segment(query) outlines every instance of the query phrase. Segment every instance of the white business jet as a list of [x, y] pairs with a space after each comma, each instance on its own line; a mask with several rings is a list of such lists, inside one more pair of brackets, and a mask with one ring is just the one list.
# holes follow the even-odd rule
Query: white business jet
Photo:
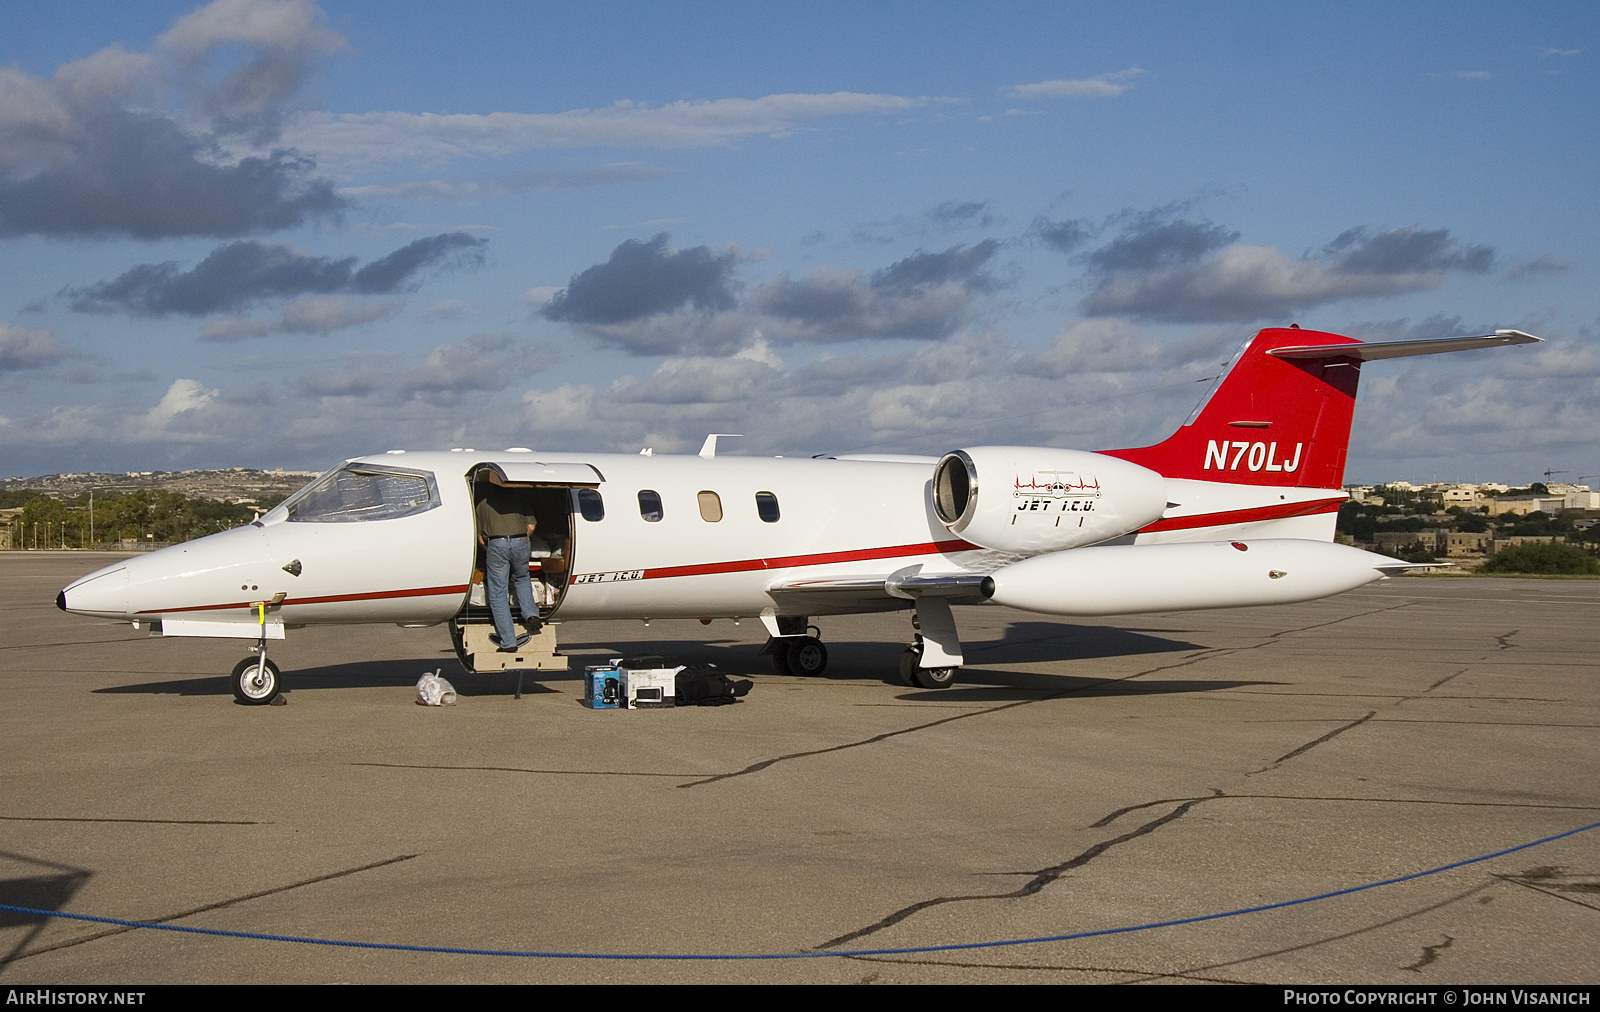
[[[771, 634], [765, 649], [780, 671], [808, 676], [824, 671], [828, 655], [810, 620], [818, 616], [912, 608], [915, 635], [898, 664], [901, 681], [930, 689], [951, 686], [964, 659], [950, 605], [989, 602], [1052, 615], [1091, 616], [1300, 602], [1339, 593], [1397, 573], [1408, 564], [1332, 542], [1360, 367], [1366, 361], [1540, 341], [1512, 329], [1476, 337], [1375, 344], [1298, 328], [1273, 328], [1246, 342], [1195, 414], [1171, 438], [1151, 447], [1093, 452], [1043, 447], [974, 446], [933, 457], [858, 455], [804, 459], [716, 456], [717, 434], [694, 456], [551, 453], [532, 450], [417, 452], [399, 450], [346, 460], [254, 523], [114, 564], [67, 585], [56, 602], [70, 613], [129, 621], [166, 636], [232, 637], [256, 641], [231, 675], [240, 702], [271, 703], [282, 685], [266, 644], [301, 626], [344, 623], [447, 624], [467, 671], [562, 667], [553, 626], [572, 619], [755, 618]], [[546, 628], [524, 652], [498, 653], [488, 643], [488, 609], [471, 604], [477, 544], [474, 519], [475, 476], [488, 469], [499, 484], [521, 488], [550, 546], [537, 562]]]

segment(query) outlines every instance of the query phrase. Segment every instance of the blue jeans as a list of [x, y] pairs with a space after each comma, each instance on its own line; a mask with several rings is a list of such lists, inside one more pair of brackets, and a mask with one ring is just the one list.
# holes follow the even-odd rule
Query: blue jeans
[[486, 592], [496, 632], [502, 645], [511, 646], [516, 645], [516, 631], [511, 618], [509, 597], [511, 585], [515, 584], [520, 614], [524, 621], [538, 619], [539, 615], [529, 576], [530, 544], [526, 537], [518, 538], [489, 538], [486, 547]]

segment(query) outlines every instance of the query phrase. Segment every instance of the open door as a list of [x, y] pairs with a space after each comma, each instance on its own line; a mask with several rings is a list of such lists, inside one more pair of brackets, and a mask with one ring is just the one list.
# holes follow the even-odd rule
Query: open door
[[[503, 459], [476, 463], [465, 475], [476, 505], [491, 487], [499, 486], [515, 491], [522, 502], [522, 512], [535, 520], [535, 531], [529, 568], [540, 619], [547, 624], [556, 619], [568, 587], [576, 550], [574, 515], [579, 490], [597, 488], [603, 479], [592, 465]], [[514, 653], [499, 653], [487, 638], [494, 625], [485, 595], [480, 591], [484, 578], [484, 557], [481, 545], [474, 568], [472, 593], [450, 626], [458, 658], [468, 671], [564, 669], [567, 661], [556, 652], [556, 628], [549, 624], [522, 649]]]

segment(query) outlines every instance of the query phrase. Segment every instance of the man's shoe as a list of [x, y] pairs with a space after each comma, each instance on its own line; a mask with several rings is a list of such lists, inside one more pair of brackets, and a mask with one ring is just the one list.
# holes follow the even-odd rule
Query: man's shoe
[[524, 628], [530, 637], [539, 635], [542, 628], [542, 621], [535, 619], [529, 619], [524, 624]]

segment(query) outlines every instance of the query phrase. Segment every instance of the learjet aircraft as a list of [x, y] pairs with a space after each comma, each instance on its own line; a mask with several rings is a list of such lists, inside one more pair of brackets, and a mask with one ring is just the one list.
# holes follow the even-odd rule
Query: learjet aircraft
[[[71, 583], [57, 596], [58, 607], [77, 614], [128, 621], [164, 636], [237, 638], [255, 641], [232, 675], [233, 694], [244, 704], [269, 704], [281, 691], [279, 668], [267, 658], [267, 643], [309, 625], [367, 623], [448, 627], [459, 659], [469, 672], [565, 667], [555, 643], [558, 624], [584, 619], [756, 619], [770, 634], [763, 649], [786, 674], [820, 675], [828, 658], [813, 617], [911, 609], [914, 633], [895, 672], [901, 682], [931, 689], [952, 685], [964, 660], [951, 605], [990, 602], [1051, 615], [1090, 616], [1302, 602], [1335, 594], [1402, 572], [1409, 564], [1333, 542], [1352, 414], [1362, 364], [1376, 360], [1540, 341], [1513, 329], [1486, 336], [1378, 343], [1292, 327], [1262, 330], [1241, 348], [1195, 413], [1169, 439], [1152, 446], [1094, 452], [1049, 447], [969, 446], [935, 457], [866, 454], [807, 458], [718, 456], [715, 434], [696, 455], [552, 453], [519, 446], [496, 452], [395, 450], [346, 460], [249, 525], [115, 563]], [[549, 546], [532, 565], [543, 587], [543, 629], [525, 649], [502, 653], [489, 644], [490, 616], [472, 592], [480, 576], [473, 506], [486, 472], [492, 482], [520, 489]]]

